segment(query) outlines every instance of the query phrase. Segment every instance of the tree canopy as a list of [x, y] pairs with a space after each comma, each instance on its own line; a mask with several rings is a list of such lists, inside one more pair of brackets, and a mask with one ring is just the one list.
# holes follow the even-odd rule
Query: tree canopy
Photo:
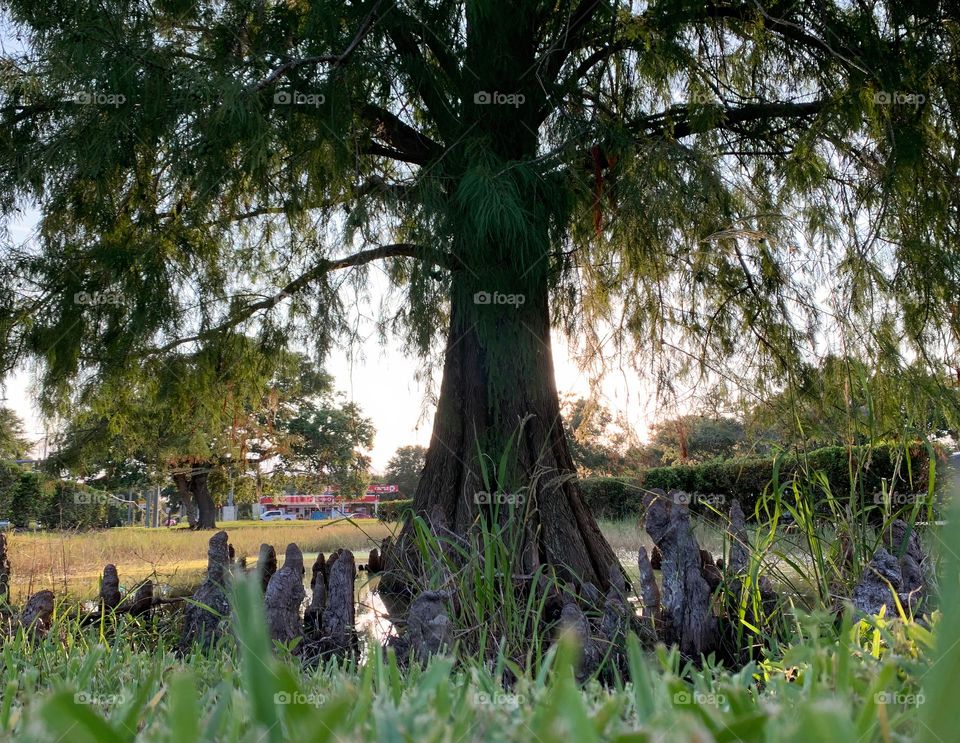
[[[511, 269], [539, 265], [550, 275], [557, 323], [581, 338], [607, 327], [662, 364], [672, 350], [703, 360], [735, 355], [752, 370], [789, 375], [826, 325], [839, 325], [878, 350], [932, 356], [955, 341], [957, 287], [956, 18], [948, 4], [723, 2], [403, 3], [141, 2], [112, 0], [106, 3], [10, 2], [7, 33], [21, 40], [22, 50], [6, 54], [0, 91], [0, 204], [7, 216], [36, 203], [42, 211], [37, 243], [21, 250], [8, 245], [4, 287], [6, 367], [28, 354], [44, 359], [48, 394], [67, 393], [64, 380], [190, 339], [214, 342], [220, 329], [251, 321], [261, 333], [302, 332], [320, 351], [350, 334], [345, 293], [370, 279], [362, 267], [383, 258], [400, 297], [383, 319], [422, 352], [443, 322], [450, 270], [478, 271], [488, 292], [498, 288], [480, 254], [454, 242], [454, 234], [481, 234], [505, 242]], [[518, 120], [534, 145], [532, 157], [516, 160], [497, 137], [499, 120]], [[544, 209], [550, 254], [524, 254], [536, 207]], [[508, 68], [505, 55], [483, 53], [524, 39], [524, 68]]]
[[426, 448], [418, 445], [408, 445], [399, 447], [387, 463], [384, 479], [387, 484], [396, 484], [401, 498], [411, 498], [416, 491], [425, 462]]
[[31, 442], [25, 434], [22, 421], [13, 410], [5, 407], [0, 407], [0, 459], [21, 459], [31, 447]]

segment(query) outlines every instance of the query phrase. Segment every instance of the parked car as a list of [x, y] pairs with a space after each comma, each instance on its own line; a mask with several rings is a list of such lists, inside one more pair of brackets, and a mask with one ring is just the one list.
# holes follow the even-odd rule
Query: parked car
[[296, 515], [286, 513], [283, 509], [265, 510], [260, 516], [260, 520], [265, 521], [271, 521], [278, 520], [291, 521], [296, 520]]

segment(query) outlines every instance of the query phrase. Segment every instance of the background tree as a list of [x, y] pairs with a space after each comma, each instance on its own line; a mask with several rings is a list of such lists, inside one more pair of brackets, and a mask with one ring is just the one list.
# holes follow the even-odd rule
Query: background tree
[[743, 422], [731, 416], [714, 417], [698, 414], [687, 414], [657, 421], [651, 428], [648, 452], [652, 460], [651, 466], [656, 466], [730, 458], [745, 453], [745, 428]]
[[0, 459], [10, 459], [14, 460], [23, 458], [30, 449], [32, 445], [25, 434], [22, 421], [13, 410], [5, 407], [0, 407]]
[[[514, 525], [524, 533], [522, 573], [550, 564], [561, 576], [605, 587], [616, 558], [584, 504], [561, 421], [550, 347], [553, 326], [595, 349], [603, 336], [667, 385], [679, 374], [717, 369], [749, 385], [788, 384], [807, 358], [842, 339], [876, 357], [952, 359], [958, 330], [957, 175], [957, 15], [953, 4], [881, 2], [619, 2], [612, 0], [525, 0], [268, 3], [239, 0], [164, 3], [7, 0], [13, 28], [26, 50], [5, 60], [0, 87], [0, 207], [6, 213], [36, 202], [42, 215], [39, 244], [9, 251], [1, 297], [4, 369], [26, 356], [43, 361], [44, 402], [182, 345], [208, 354], [228, 329], [312, 339], [318, 352], [354, 339], [353, 294], [368, 285], [367, 265], [382, 260], [396, 290], [380, 318], [428, 360], [438, 336], [445, 355], [432, 437], [414, 508], [438, 528], [464, 534], [484, 507], [477, 491], [534, 487]], [[409, 522], [390, 555], [381, 591], [400, 590], [400, 571], [420, 571]], [[495, 483], [482, 482], [481, 460], [506, 463]]]
[[383, 479], [385, 483], [398, 485], [399, 498], [411, 498], [416, 491], [425, 464], [426, 448], [419, 445], [408, 445], [399, 447], [387, 463]]
[[209, 369], [206, 356], [170, 356], [150, 371], [156, 376], [128, 375], [121, 391], [109, 386], [91, 388], [91, 396], [69, 414], [68, 426], [58, 441], [49, 466], [111, 489], [139, 488], [172, 478], [175, 487], [170, 501], [186, 506], [192, 525], [211, 529], [217, 503], [225, 503], [232, 488], [235, 502], [253, 502], [264, 494], [264, 475], [276, 469], [298, 468], [323, 480], [356, 489], [368, 465], [361, 449], [372, 445], [373, 427], [354, 404], [344, 402], [333, 388], [332, 378], [302, 355], [275, 349], [267, 358], [247, 340], [237, 339], [234, 356], [216, 359], [219, 372]]
[[561, 411], [573, 461], [581, 474], [598, 475], [616, 475], [624, 473], [626, 464], [624, 453], [632, 447], [637, 446], [636, 438], [622, 417], [616, 420], [607, 407], [597, 400], [571, 396], [563, 401]]

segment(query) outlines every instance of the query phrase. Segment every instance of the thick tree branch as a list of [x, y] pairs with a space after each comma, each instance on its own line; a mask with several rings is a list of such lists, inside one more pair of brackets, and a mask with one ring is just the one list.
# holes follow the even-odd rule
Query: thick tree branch
[[408, 243], [397, 243], [361, 251], [341, 259], [324, 260], [288, 283], [277, 293], [257, 302], [251, 303], [233, 312], [222, 322], [195, 335], [179, 338], [150, 351], [147, 356], [161, 355], [181, 345], [211, 337], [234, 327], [261, 311], [269, 310], [284, 300], [302, 291], [326, 274], [339, 269], [357, 267], [385, 258], [407, 257], [431, 261], [447, 266], [450, 262], [445, 256], [428, 253], [423, 247]]
[[362, 22], [357, 32], [344, 51], [337, 55], [321, 55], [287, 61], [275, 69], [265, 78], [249, 88], [247, 92], [259, 92], [269, 87], [282, 77], [301, 67], [322, 64], [330, 64], [333, 69], [340, 66], [347, 61], [362, 41], [373, 25], [382, 0], [375, 0], [370, 10]]
[[584, 31], [602, 4], [599, 0], [581, 0], [571, 15], [568, 23], [563, 30], [562, 38], [545, 51], [541, 61], [544, 80], [551, 81], [556, 80], [563, 66], [571, 54], [582, 46], [583, 36]]
[[402, 120], [390, 111], [373, 104], [363, 106], [362, 115], [365, 120], [369, 121], [373, 129], [372, 136], [400, 153], [404, 161], [422, 165], [440, 156], [443, 149], [439, 144]]
[[691, 109], [687, 105], [676, 106], [659, 113], [634, 122], [629, 128], [636, 136], [652, 137], [670, 135], [677, 139], [710, 131], [727, 129], [740, 124], [781, 118], [792, 119], [814, 116], [824, 109], [826, 101], [822, 99], [803, 103], [783, 102], [770, 102], [746, 104], [733, 108], [723, 109], [715, 120], [707, 121], [692, 121], [690, 117]]
[[418, 44], [416, 38], [410, 31], [408, 25], [410, 20], [400, 15], [391, 15], [389, 20], [393, 21], [387, 29], [387, 33], [397, 50], [400, 63], [409, 77], [414, 90], [418, 90], [425, 106], [437, 128], [447, 136], [452, 136], [459, 124], [451, 109], [449, 100], [445, 97]]

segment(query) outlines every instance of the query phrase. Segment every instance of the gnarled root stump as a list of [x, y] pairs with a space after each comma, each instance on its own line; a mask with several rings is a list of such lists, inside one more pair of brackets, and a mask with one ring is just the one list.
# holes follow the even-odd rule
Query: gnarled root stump
[[139, 584], [124, 597], [117, 609], [118, 612], [126, 612], [133, 616], [140, 616], [148, 613], [154, 605], [154, 585], [152, 581], [148, 579]]
[[887, 616], [898, 616], [897, 601], [907, 614], [920, 612], [927, 593], [927, 580], [928, 560], [918, 536], [906, 522], [896, 518], [882, 534], [882, 545], [878, 547], [872, 559], [864, 569], [860, 579], [853, 591], [852, 602], [855, 609], [862, 614], [877, 614], [885, 606]]
[[194, 594], [192, 600], [186, 608], [180, 647], [182, 653], [187, 652], [193, 645], [198, 644], [203, 647], [209, 647], [222, 635], [229, 620], [229, 605], [225, 590], [225, 585], [230, 567], [227, 532], [221, 531], [209, 539], [207, 576], [204, 581]]
[[376, 574], [382, 572], [382, 559], [378, 549], [374, 548], [370, 552], [368, 556], [367, 569], [370, 574]]
[[419, 594], [410, 607], [407, 622], [407, 637], [410, 648], [418, 661], [425, 663], [430, 656], [443, 652], [449, 648], [452, 640], [452, 625], [444, 604], [451, 597], [447, 592], [429, 591]]
[[355, 614], [354, 585], [356, 574], [354, 555], [348, 550], [338, 550], [327, 563], [328, 571], [326, 590], [326, 602], [323, 612], [322, 623], [324, 640], [328, 651], [340, 653], [353, 652], [357, 647], [357, 639], [355, 629]]
[[854, 588], [852, 599], [854, 607], [861, 613], [878, 614], [884, 606], [888, 616], [896, 616], [896, 607], [893, 597], [894, 592], [899, 594], [902, 586], [902, 576], [899, 562], [881, 546], [876, 551], [872, 559], [864, 569], [859, 582]]
[[342, 655], [357, 652], [359, 645], [355, 624], [354, 584], [356, 576], [356, 566], [353, 554], [348, 550], [338, 549], [329, 556], [325, 563], [321, 554], [314, 566], [312, 581], [313, 596], [304, 617], [304, 628], [307, 650], [305, 654], [309, 658], [323, 657], [331, 654]]
[[270, 636], [272, 640], [288, 645], [295, 643], [294, 652], [301, 653], [304, 634], [303, 624], [300, 615], [300, 608], [306, 595], [303, 585], [304, 569], [302, 552], [294, 542], [286, 547], [284, 565], [270, 579], [265, 594], [266, 617]]
[[326, 604], [326, 562], [321, 552], [317, 557], [312, 569], [311, 588], [311, 601], [304, 614], [304, 630], [306, 641], [311, 647], [318, 647], [323, 637], [322, 626], [323, 611]]
[[272, 577], [277, 571], [277, 558], [275, 549], [272, 545], [264, 543], [260, 545], [257, 563], [257, 572], [260, 577], [262, 589], [265, 593]]
[[53, 592], [49, 590], [42, 590], [30, 596], [25, 605], [20, 617], [20, 623], [27, 633], [36, 637], [44, 637], [49, 630], [55, 603], [55, 598]]
[[901, 573], [901, 591], [906, 600], [903, 604], [905, 610], [915, 612], [922, 606], [927, 593], [927, 585], [929, 561], [916, 531], [901, 519], [895, 519], [889, 526], [883, 536], [883, 542], [889, 552], [898, 559]]
[[889, 617], [898, 615], [897, 601], [906, 613], [916, 613], [922, 606], [927, 590], [927, 558], [917, 537], [905, 522], [896, 519], [890, 526], [883, 536], [883, 542], [895, 553], [891, 554], [884, 546], [878, 547], [871, 561], [865, 568], [853, 591], [852, 602], [857, 611], [864, 614], [877, 614], [884, 606]]
[[119, 576], [115, 565], [108, 564], [104, 567], [102, 576], [99, 597], [100, 609], [102, 613], [112, 612], [120, 605], [121, 601], [120, 585]]
[[639, 582], [643, 621], [656, 637], [660, 632], [662, 624], [660, 591], [653, 572], [653, 567], [645, 548], [641, 546], [638, 553]]
[[696, 659], [714, 648], [716, 637], [716, 621], [711, 611], [711, 589], [703, 574], [701, 551], [692, 531], [687, 498], [678, 493], [666, 494], [662, 491], [652, 491], [646, 513], [645, 527], [660, 552], [662, 580], [660, 617], [662, 621], [660, 635], [667, 644], [676, 643], [684, 655]]

